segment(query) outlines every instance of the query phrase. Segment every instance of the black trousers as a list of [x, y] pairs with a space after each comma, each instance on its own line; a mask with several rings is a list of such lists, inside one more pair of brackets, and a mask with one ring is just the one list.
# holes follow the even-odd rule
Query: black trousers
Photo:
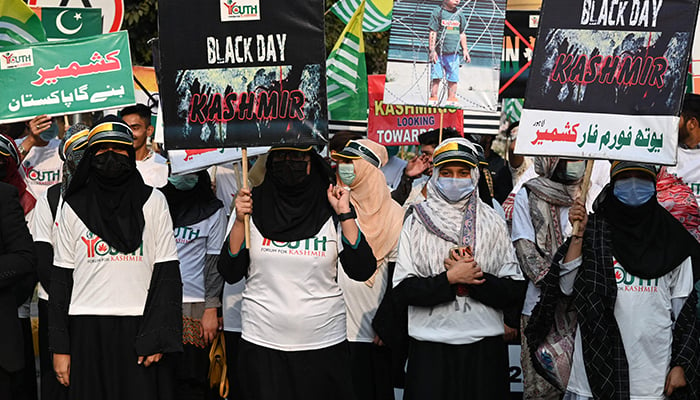
[[134, 344], [139, 327], [141, 317], [90, 316], [70, 316], [71, 345], [71, 362], [69, 396], [71, 400], [97, 399], [104, 400], [169, 400], [174, 399], [176, 386], [172, 354], [165, 354], [160, 362], [152, 364], [148, 367], [137, 364], [138, 357]]
[[304, 351], [281, 351], [259, 346], [241, 339], [239, 351], [239, 374], [245, 399], [264, 400], [354, 400], [350, 369], [350, 362], [347, 342], [320, 349]]
[[234, 332], [224, 331], [226, 343], [227, 369], [227, 375], [229, 382], [229, 398], [239, 400], [247, 400], [242, 391], [240, 376], [238, 370], [238, 364], [239, 350], [241, 338], [241, 332]]
[[23, 369], [19, 371], [11, 373], [12, 400], [37, 400], [38, 396], [37, 387], [35, 360], [31, 322], [31, 318], [19, 318], [22, 329], [25, 365]]
[[492, 400], [509, 398], [509, 383], [507, 349], [501, 336], [485, 338], [472, 344], [456, 345], [421, 341], [410, 339], [405, 393], [404, 400]]
[[386, 346], [378, 346], [372, 343], [350, 342], [349, 345], [353, 386], [356, 398], [364, 400], [394, 400], [394, 396], [392, 380], [392, 354], [390, 349]]
[[48, 349], [49, 345], [48, 338], [48, 301], [39, 299], [38, 305], [39, 317], [39, 327], [38, 325], [39, 343], [40, 371], [40, 384], [41, 400], [66, 400], [68, 397], [68, 389], [59, 383], [54, 373], [52, 356]]

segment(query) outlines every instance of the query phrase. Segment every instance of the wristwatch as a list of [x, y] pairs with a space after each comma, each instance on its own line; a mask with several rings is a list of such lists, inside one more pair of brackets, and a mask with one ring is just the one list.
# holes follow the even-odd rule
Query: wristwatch
[[352, 210], [352, 207], [350, 211], [346, 213], [338, 214], [338, 220], [342, 222], [343, 221], [350, 219], [354, 219], [358, 217], [357, 216], [353, 208]]
[[20, 157], [24, 158], [27, 156], [28, 152], [28, 150], [24, 147], [23, 143], [19, 145], [18, 148], [20, 156]]

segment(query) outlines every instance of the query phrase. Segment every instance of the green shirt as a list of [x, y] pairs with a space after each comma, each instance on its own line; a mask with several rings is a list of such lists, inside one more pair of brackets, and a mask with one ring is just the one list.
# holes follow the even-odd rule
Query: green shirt
[[430, 19], [429, 26], [429, 30], [437, 33], [436, 38], [436, 45], [435, 49], [438, 54], [451, 54], [459, 52], [460, 48], [460, 35], [466, 31], [467, 23], [465, 16], [457, 9], [453, 11], [446, 10], [441, 6], [433, 10]]

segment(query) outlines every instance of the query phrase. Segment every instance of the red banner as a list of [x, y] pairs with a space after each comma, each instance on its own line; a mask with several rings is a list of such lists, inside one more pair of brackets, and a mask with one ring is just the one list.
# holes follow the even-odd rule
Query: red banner
[[455, 109], [421, 106], [398, 105], [384, 104], [383, 100], [385, 81], [385, 75], [369, 75], [368, 80], [369, 101], [368, 138], [385, 146], [411, 145], [418, 144], [418, 135], [427, 131], [440, 128], [441, 114], [443, 119], [442, 124], [444, 128], [450, 127], [455, 129], [463, 136], [463, 113], [461, 109]]

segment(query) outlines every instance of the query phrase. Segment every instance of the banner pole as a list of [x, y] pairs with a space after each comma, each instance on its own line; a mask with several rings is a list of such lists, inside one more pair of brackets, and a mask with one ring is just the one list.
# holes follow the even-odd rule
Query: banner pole
[[[248, 180], [248, 159], [247, 150], [246, 146], [241, 148], [242, 154], [242, 174], [243, 172], [242, 181], [242, 185], [244, 189], [249, 189]], [[245, 215], [244, 219], [245, 239], [245, 244], [247, 249], [251, 248], [250, 247], [250, 215]]]
[[443, 120], [444, 114], [442, 111], [440, 114], [439, 134], [439, 138], [438, 145], [442, 142], [443, 134]]
[[[582, 183], [581, 194], [580, 200], [586, 205], [586, 200], [590, 186], [591, 177], [593, 168], [594, 160], [588, 160], [586, 164], [586, 168], [584, 176]], [[579, 225], [580, 221], [575, 221], [572, 232], [574, 233], [578, 232]]]

